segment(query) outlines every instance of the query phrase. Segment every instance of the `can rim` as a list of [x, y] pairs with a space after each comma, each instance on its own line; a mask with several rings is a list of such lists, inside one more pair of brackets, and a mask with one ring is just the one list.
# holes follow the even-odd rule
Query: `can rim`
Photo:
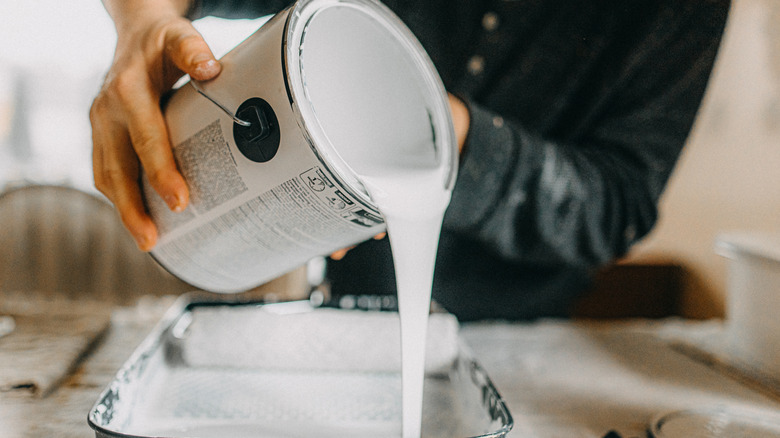
[[307, 26], [318, 14], [326, 9], [337, 6], [351, 7], [375, 18], [403, 48], [418, 71], [422, 80], [421, 88], [427, 103], [431, 105], [431, 123], [435, 132], [434, 148], [441, 158], [442, 165], [448, 166], [443, 184], [446, 190], [452, 190], [457, 175], [458, 157], [455, 135], [445, 88], [432, 61], [418, 40], [400, 19], [387, 7], [375, 0], [299, 0], [291, 8], [288, 14], [282, 42], [282, 66], [286, 89], [293, 113], [301, 131], [318, 159], [350, 194], [376, 209], [375, 203], [354, 170], [339, 154], [336, 147], [329, 140], [313, 111], [312, 102], [307, 98], [301, 65], [301, 49]]

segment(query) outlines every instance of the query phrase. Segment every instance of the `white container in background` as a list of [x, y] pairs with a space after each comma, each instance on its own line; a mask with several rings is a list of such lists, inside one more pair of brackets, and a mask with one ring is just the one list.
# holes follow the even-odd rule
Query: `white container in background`
[[780, 382], [780, 233], [761, 233], [755, 232], [726, 234], [718, 237], [716, 245], [717, 252], [729, 259], [727, 291], [727, 321], [730, 353], [736, 361], [767, 377]]

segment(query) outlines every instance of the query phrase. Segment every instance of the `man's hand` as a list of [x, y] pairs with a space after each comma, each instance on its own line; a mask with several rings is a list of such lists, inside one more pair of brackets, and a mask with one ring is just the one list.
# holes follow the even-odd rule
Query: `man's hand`
[[448, 99], [458, 146], [459, 153], [462, 153], [470, 126], [470, 117], [468, 109], [465, 104], [458, 98], [451, 94], [448, 94]]
[[115, 205], [125, 226], [131, 233], [140, 249], [147, 251], [153, 248], [157, 239], [156, 227], [145, 210], [139, 185], [140, 165], [144, 169], [152, 186], [173, 211], [181, 211], [187, 206], [189, 199], [188, 188], [175, 163], [164, 118], [160, 106], [160, 97], [185, 73], [197, 80], [208, 80], [218, 76], [221, 67], [204, 40], [187, 19], [182, 17], [188, 7], [189, 0], [105, 0], [105, 6], [115, 23], [118, 36], [114, 61], [90, 110], [93, 145], [93, 169], [96, 188]]

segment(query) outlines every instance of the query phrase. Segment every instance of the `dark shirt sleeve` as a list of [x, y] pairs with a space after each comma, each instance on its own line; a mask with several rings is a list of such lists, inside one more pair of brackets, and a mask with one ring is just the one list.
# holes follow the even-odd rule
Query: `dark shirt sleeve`
[[445, 220], [445, 228], [477, 241], [504, 259], [534, 263], [595, 266], [624, 255], [630, 246], [650, 231], [657, 219], [657, 203], [691, 128], [713, 65], [728, 10], [713, 8], [710, 15], [691, 8], [671, 29], [666, 25], [664, 36], [650, 35], [637, 49], [602, 102], [601, 109], [575, 141], [542, 137], [516, 121], [496, 113], [473, 101], [467, 101], [471, 117], [471, 125], [450, 207]]

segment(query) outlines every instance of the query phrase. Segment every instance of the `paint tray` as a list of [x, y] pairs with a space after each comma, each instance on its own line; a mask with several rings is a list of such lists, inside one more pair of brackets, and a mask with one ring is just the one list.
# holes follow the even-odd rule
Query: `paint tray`
[[[401, 425], [400, 339], [396, 313], [389, 312], [316, 308], [306, 301], [269, 304], [240, 301], [225, 297], [186, 295], [179, 299], [123, 366], [93, 406], [87, 418], [97, 437], [255, 437], [284, 438], [311, 437], [369, 438], [400, 437]], [[512, 417], [487, 375], [458, 339], [456, 323], [450, 314], [432, 314], [430, 321], [423, 408], [423, 438], [504, 437], [512, 429]]]

